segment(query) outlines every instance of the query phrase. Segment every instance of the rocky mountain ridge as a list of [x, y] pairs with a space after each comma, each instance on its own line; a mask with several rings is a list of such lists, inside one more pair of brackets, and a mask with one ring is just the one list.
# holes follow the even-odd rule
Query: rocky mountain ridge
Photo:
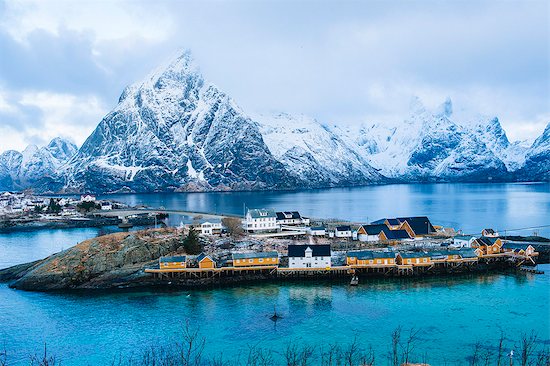
[[204, 78], [187, 51], [170, 63], [154, 71], [143, 80], [124, 89], [115, 108], [105, 116], [80, 149], [63, 139], [55, 139], [43, 149], [32, 145], [22, 152], [7, 151], [0, 155], [0, 190], [19, 190], [29, 188], [41, 193], [190, 191], [254, 190], [312, 188], [405, 182], [465, 182], [550, 180], [549, 127], [530, 148], [519, 142], [511, 143], [497, 118], [479, 115], [465, 116], [455, 112], [451, 101], [447, 100], [434, 110], [428, 110], [418, 98], [413, 99], [408, 117], [401, 122], [344, 127], [340, 125], [328, 127], [307, 116], [283, 114], [257, 115], [244, 112], [232, 98]]

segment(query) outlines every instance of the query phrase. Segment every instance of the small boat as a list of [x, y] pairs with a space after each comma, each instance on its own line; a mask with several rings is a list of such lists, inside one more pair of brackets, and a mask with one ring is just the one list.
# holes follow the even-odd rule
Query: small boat
[[359, 280], [358, 276], [354, 275], [351, 279], [350, 284], [350, 286], [357, 286], [359, 282]]

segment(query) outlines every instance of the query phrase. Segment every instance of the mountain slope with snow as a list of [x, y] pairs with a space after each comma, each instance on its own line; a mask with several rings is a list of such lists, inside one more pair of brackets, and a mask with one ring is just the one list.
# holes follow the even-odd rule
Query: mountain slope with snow
[[30, 145], [22, 152], [11, 150], [6, 151], [0, 155], [0, 190], [18, 190], [35, 187], [38, 182], [51, 178], [57, 175], [57, 171], [73, 157], [77, 151], [77, 147], [73, 143], [61, 138], [54, 138], [47, 146], [41, 147], [34, 145]]
[[320, 186], [355, 185], [383, 181], [384, 179], [374, 168], [340, 138], [315, 120], [304, 115], [296, 116], [282, 113], [276, 115], [268, 116], [260, 115], [254, 116], [254, 120], [258, 122], [264, 140], [272, 154], [284, 165], [287, 170], [304, 181], [315, 182]]
[[518, 179], [526, 181], [550, 181], [550, 123], [548, 123], [544, 131], [540, 137], [536, 139], [532, 145], [528, 150], [525, 159], [525, 163], [521, 170], [518, 171]]
[[65, 181], [62, 189], [67, 192], [78, 191], [91, 191], [110, 192], [121, 191], [144, 192], [152, 191], [229, 190], [282, 188], [296, 187], [299, 183], [270, 153], [263, 141], [257, 125], [241, 110], [229, 96], [204, 79], [192, 61], [190, 54], [186, 52], [170, 64], [155, 71], [143, 81], [125, 89], [116, 107], [103, 119], [72, 160], [63, 174]]
[[411, 103], [409, 117], [402, 122], [391, 124], [375, 124], [353, 128], [334, 127], [335, 132], [342, 135], [368, 162], [386, 176], [404, 181], [469, 181], [506, 180], [509, 174], [505, 164], [487, 144], [493, 138], [484, 138], [470, 128], [455, 122], [452, 118], [452, 105], [449, 99], [435, 111], [428, 110], [416, 97]]

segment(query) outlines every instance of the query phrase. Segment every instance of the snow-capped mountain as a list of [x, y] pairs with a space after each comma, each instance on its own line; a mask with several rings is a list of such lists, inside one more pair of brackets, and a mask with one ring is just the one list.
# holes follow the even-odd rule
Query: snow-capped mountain
[[211, 83], [205, 80], [193, 62], [190, 53], [186, 52], [174, 61], [149, 75], [143, 82], [137, 83], [125, 89], [116, 108], [106, 115], [63, 172], [64, 183], [62, 189], [66, 191], [99, 191], [103, 192], [124, 191], [229, 190], [280, 188], [291, 188], [300, 186], [301, 182], [291, 175], [280, 162], [275, 159], [263, 141], [257, 124], [248, 117], [229, 96]]
[[316, 182], [320, 186], [355, 185], [384, 181], [383, 177], [365, 160], [339, 137], [313, 119], [303, 115], [297, 116], [282, 113], [269, 116], [257, 115], [253, 117], [258, 123], [264, 140], [272, 154], [282, 163], [289, 172], [305, 181]]
[[379, 169], [383, 175], [405, 181], [467, 181], [508, 180], [511, 172], [522, 166], [525, 154], [525, 147], [519, 143], [510, 143], [498, 119], [481, 116], [476, 116], [463, 120], [453, 114], [452, 102], [448, 99], [434, 111], [428, 110], [417, 97], [411, 103], [409, 115], [403, 122], [365, 125], [357, 127], [334, 127], [335, 132], [342, 135], [350, 145], [355, 144], [357, 150], [370, 164]]
[[61, 138], [54, 138], [47, 146], [41, 147], [34, 145], [30, 145], [22, 152], [11, 150], [6, 151], [0, 155], [0, 190], [15, 190], [24, 189], [32, 187], [38, 182], [53, 177], [62, 166], [66, 163], [76, 154], [77, 150], [76, 145], [69, 141]]
[[0, 155], [0, 190], [13, 190], [31, 187], [38, 192], [125, 192], [284, 189], [361, 185], [386, 182], [549, 180], [549, 127], [530, 148], [519, 142], [510, 143], [498, 118], [454, 112], [451, 100], [447, 100], [435, 110], [428, 110], [418, 98], [413, 99], [408, 117], [399, 122], [327, 127], [312, 118], [285, 114], [261, 115], [246, 113], [226, 94], [203, 77], [188, 51], [168, 64], [156, 70], [142, 81], [125, 88], [115, 108], [105, 116], [78, 151], [74, 145], [61, 139], [55, 139], [46, 147], [29, 146], [24, 152], [8, 151]]
[[544, 181], [550, 181], [550, 123], [548, 123], [542, 135], [538, 138], [534, 142], [527, 152], [525, 159], [525, 163], [520, 171], [518, 171], [518, 179], [531, 181], [535, 180]]

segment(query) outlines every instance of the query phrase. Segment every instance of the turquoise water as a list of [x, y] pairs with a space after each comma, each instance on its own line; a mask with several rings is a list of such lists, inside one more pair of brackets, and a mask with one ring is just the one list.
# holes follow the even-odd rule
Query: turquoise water
[[[107, 364], [119, 355], [134, 354], [148, 346], [169, 344], [175, 341], [183, 324], [188, 321], [193, 326], [199, 326], [207, 341], [207, 352], [229, 356], [244, 355], [251, 345], [280, 349], [289, 341], [317, 346], [332, 342], [349, 343], [355, 336], [364, 348], [371, 343], [380, 359], [389, 349], [391, 332], [400, 324], [405, 330], [415, 327], [421, 330], [422, 352], [427, 352], [432, 365], [442, 365], [444, 359], [455, 364], [464, 364], [464, 355], [469, 354], [475, 341], [486, 340], [495, 345], [502, 328], [511, 339], [518, 339], [520, 333], [535, 330], [545, 345], [550, 344], [550, 266], [545, 265], [546, 274], [491, 274], [482, 276], [404, 280], [370, 280], [353, 289], [345, 284], [270, 284], [198, 291], [144, 291], [127, 293], [47, 294], [15, 291], [0, 283], [0, 347], [7, 350], [12, 364], [28, 364], [29, 354], [40, 352], [47, 341], [49, 351], [62, 360], [64, 365]], [[115, 196], [120, 200], [178, 209], [240, 213], [244, 202], [250, 207], [272, 207], [278, 209], [296, 209], [313, 217], [336, 217], [357, 221], [366, 221], [385, 216], [425, 214], [438, 223], [478, 233], [485, 226], [504, 229], [550, 225], [550, 184], [446, 184], [408, 186], [404, 185], [293, 192], [159, 194]], [[0, 234], [0, 268], [37, 259], [114, 228], [101, 230], [87, 228]], [[275, 305], [284, 318], [275, 325], [269, 318]], [[529, 234], [536, 229], [529, 229], [513, 233]], [[539, 234], [550, 235], [548, 229], [541, 228]]]
[[[187, 322], [193, 326], [200, 326], [201, 334], [207, 338], [207, 354], [222, 352], [227, 358], [246, 354], [252, 345], [276, 349], [284, 348], [288, 341], [304, 344], [319, 345], [336, 342], [347, 344], [355, 336], [363, 347], [373, 346], [377, 354], [383, 357], [389, 349], [391, 331], [401, 324], [405, 332], [414, 327], [420, 330], [422, 352], [428, 352], [432, 365], [442, 365], [444, 360], [463, 365], [465, 355], [470, 355], [475, 341], [496, 346], [501, 327], [509, 338], [518, 339], [520, 333], [535, 330], [541, 339], [541, 344], [550, 342], [549, 298], [550, 275], [490, 275], [468, 278], [365, 281], [355, 288], [340, 284], [270, 284], [211, 290], [175, 292], [145, 292], [77, 295], [30, 293], [11, 290], [0, 286], [0, 335], [12, 356], [23, 364], [29, 353], [39, 351], [46, 341], [50, 352], [55, 353], [66, 365], [107, 364], [119, 355], [137, 354], [147, 346], [166, 345], [176, 341], [182, 327]], [[275, 324], [269, 318], [275, 305], [284, 318]]]

